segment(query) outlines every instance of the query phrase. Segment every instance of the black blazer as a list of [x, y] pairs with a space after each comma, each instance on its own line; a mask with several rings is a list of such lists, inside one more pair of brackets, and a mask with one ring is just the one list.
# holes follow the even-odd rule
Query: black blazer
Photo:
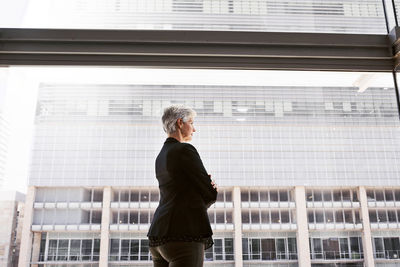
[[160, 191], [160, 200], [159, 205], [154, 215], [148, 234], [149, 237], [211, 237], [213, 233], [212, 231], [207, 213], [207, 208], [215, 202], [217, 197], [217, 191], [212, 187], [209, 175], [205, 169], [197, 151], [191, 144], [185, 143], [181, 143], [177, 140], [173, 138], [167, 138], [156, 160], [155, 169]]

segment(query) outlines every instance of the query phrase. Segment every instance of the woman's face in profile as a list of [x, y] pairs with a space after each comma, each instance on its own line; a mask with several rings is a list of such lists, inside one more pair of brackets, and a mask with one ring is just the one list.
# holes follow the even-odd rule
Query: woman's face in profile
[[195, 131], [196, 131], [193, 124], [194, 122], [193, 118], [190, 118], [187, 122], [183, 122], [183, 125], [181, 129], [181, 133], [184, 141], [190, 141], [192, 140], [192, 136]]

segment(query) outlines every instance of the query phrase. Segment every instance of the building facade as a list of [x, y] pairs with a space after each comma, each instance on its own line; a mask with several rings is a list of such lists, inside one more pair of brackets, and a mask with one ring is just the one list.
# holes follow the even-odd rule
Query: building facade
[[[264, 84], [260, 85], [169, 83], [107, 83], [51, 82], [41, 81], [37, 106], [35, 131], [19, 266], [152, 266], [146, 234], [159, 199], [154, 171], [154, 160], [165, 139], [160, 122], [162, 109], [171, 104], [187, 104], [197, 111], [194, 145], [198, 148], [207, 169], [220, 186], [218, 200], [209, 210], [209, 218], [213, 228], [215, 245], [205, 252], [205, 266], [278, 266], [282, 267], [373, 266], [396, 266], [400, 264], [400, 168], [399, 117], [395, 86], [346, 86], [313, 84], [301, 86]], [[229, 1], [170, 0], [158, 1], [72, 1], [54, 6], [50, 16], [37, 21], [34, 27], [76, 28], [105, 29], [134, 29], [351, 33], [387, 34], [382, 1]], [[289, 71], [285, 79], [292, 79]]]
[[160, 122], [162, 108], [174, 103], [190, 105], [197, 111], [195, 136], [193, 142], [198, 149], [208, 170], [220, 186], [218, 200], [209, 210], [209, 217], [214, 230], [215, 245], [205, 252], [206, 266], [394, 266], [398, 263], [400, 224], [400, 193], [399, 166], [400, 161], [399, 122], [394, 88], [370, 87], [362, 93], [357, 93], [358, 87], [235, 86], [157, 85], [50, 84], [42, 83], [39, 92], [35, 134], [26, 211], [25, 233], [29, 233], [32, 246], [23, 250], [31, 253], [31, 266], [151, 266], [146, 234], [159, 199], [154, 171], [154, 160], [165, 138]]
[[22, 225], [24, 208], [25, 195], [21, 193], [13, 191], [0, 191], [0, 207], [1, 213], [0, 222], [2, 226], [0, 232], [0, 265], [6, 267], [14, 267], [18, 266], [18, 262], [20, 246]]

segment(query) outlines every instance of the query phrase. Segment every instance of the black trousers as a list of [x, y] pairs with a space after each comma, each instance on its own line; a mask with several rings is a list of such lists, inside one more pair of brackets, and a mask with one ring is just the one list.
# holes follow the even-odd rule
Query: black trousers
[[168, 242], [168, 243], [155, 247], [150, 247], [150, 251], [152, 256], [154, 267], [202, 267], [204, 258], [204, 244], [200, 242]]

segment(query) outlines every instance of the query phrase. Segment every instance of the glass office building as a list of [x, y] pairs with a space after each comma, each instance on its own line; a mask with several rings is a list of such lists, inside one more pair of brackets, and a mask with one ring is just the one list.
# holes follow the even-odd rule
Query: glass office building
[[[316, 266], [395, 266], [400, 264], [400, 144], [398, 95], [392, 72], [338, 72], [255, 70], [226, 70], [182, 69], [166, 69], [156, 57], [150, 68], [77, 68], [63, 68], [39, 77], [34, 84], [39, 88], [35, 118], [35, 129], [26, 208], [24, 251], [20, 266], [152, 266], [146, 234], [159, 200], [158, 190], [154, 172], [154, 161], [165, 139], [160, 120], [163, 108], [172, 104], [183, 104], [193, 107], [197, 113], [193, 143], [199, 151], [208, 172], [216, 179], [219, 186], [218, 200], [208, 211], [214, 234], [214, 246], [205, 252], [205, 266]], [[72, 1], [53, 6], [51, 16], [36, 20], [32, 27], [43, 28], [151, 30], [146, 32], [152, 38], [152, 30], [196, 32], [200, 37], [206, 31], [237, 32], [293, 32], [311, 34], [346, 33], [350, 39], [355, 36], [388, 35], [383, 1], [257, 1], [155, 0], [151, 1]], [[215, 55], [221, 52], [204, 47], [196, 56]], [[257, 50], [261, 45], [256, 42], [246, 44]], [[360, 53], [355, 49], [349, 48], [345, 53]], [[225, 52], [235, 55], [236, 49]]]

